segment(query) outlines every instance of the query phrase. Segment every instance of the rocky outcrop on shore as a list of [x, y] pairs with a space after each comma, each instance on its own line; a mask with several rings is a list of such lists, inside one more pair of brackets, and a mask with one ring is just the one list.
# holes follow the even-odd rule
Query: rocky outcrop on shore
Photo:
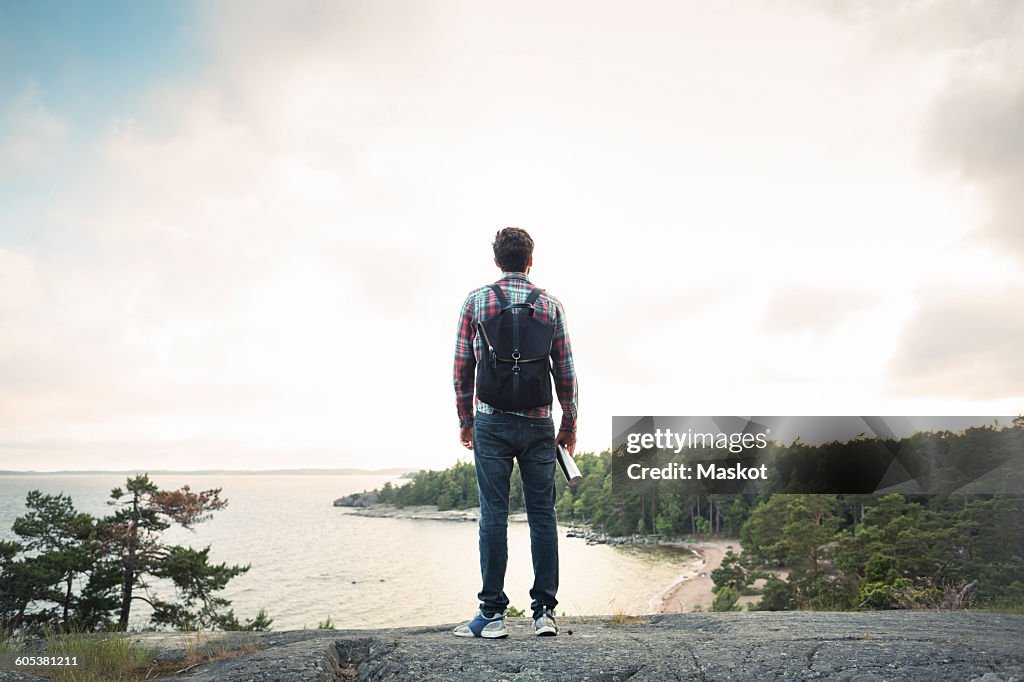
[[[480, 511], [479, 507], [463, 509], [439, 510], [436, 505], [424, 505], [399, 507], [392, 505], [375, 503], [366, 505], [352, 504], [338, 504], [343, 498], [335, 501], [335, 506], [351, 508], [347, 513], [357, 516], [377, 518], [390, 518], [416, 520], [451, 521], [459, 521], [478, 522]], [[509, 522], [516, 523], [523, 523], [527, 521], [525, 512], [509, 514]]]
[[[302, 631], [270, 633], [220, 633], [216, 648], [227, 653], [236, 645], [243, 653], [202, 664], [168, 679], [212, 682], [366, 680], [629, 680], [816, 680], [820, 679], [913, 681], [958, 680], [981, 682], [1024, 681], [1024, 616], [996, 615], [968, 611], [918, 612], [779, 612], [703, 613], [623, 618], [604, 617], [560, 619], [561, 634], [553, 638], [534, 637], [529, 618], [508, 619], [510, 637], [499, 640], [456, 639], [449, 631], [456, 624], [377, 630]], [[153, 633], [130, 636], [157, 650], [164, 660], [186, 656], [180, 635]], [[0, 680], [30, 680], [39, 678], [0, 671]]]
[[473, 508], [461, 510], [440, 510], [434, 505], [426, 505], [399, 507], [387, 504], [351, 505], [339, 505], [337, 500], [334, 506], [342, 506], [353, 507], [349, 513], [358, 516], [378, 518], [393, 518], [417, 520], [456, 521], [469, 521], [476, 522], [479, 518], [479, 508]]
[[565, 537], [583, 539], [588, 545], [603, 544], [615, 546], [638, 545], [668, 545], [675, 546], [692, 541], [688, 538], [665, 537], [658, 535], [641, 535], [637, 534], [622, 536], [610, 535], [586, 525], [581, 526], [571, 525], [566, 528]]
[[354, 493], [334, 500], [333, 507], [343, 507], [366, 508], [372, 507], [378, 504], [378, 493], [371, 491], [370, 492]]

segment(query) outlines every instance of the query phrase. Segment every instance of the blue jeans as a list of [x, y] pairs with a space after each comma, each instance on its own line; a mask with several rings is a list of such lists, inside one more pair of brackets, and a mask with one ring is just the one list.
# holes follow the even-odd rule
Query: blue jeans
[[559, 574], [555, 501], [555, 430], [552, 418], [532, 418], [504, 413], [489, 414], [477, 412], [474, 419], [473, 434], [474, 458], [480, 499], [479, 544], [482, 588], [478, 595], [481, 610], [487, 613], [504, 611], [509, 605], [504, 586], [508, 555], [507, 524], [509, 509], [510, 481], [514, 460], [518, 459], [530, 532], [534, 582], [529, 594], [532, 599], [531, 608], [535, 614], [545, 607], [555, 608]]

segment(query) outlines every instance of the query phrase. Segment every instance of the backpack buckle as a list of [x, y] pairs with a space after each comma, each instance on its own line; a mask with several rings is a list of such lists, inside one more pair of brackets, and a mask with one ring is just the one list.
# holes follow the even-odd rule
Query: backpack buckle
[[519, 353], [518, 349], [512, 352], [512, 358], [514, 359], [515, 363], [512, 368], [513, 371], [519, 371], [519, 367], [518, 362], [521, 356], [520, 351]]

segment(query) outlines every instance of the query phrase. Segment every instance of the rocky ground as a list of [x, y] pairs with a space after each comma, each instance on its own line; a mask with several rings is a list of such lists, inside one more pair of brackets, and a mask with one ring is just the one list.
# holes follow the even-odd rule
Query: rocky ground
[[[510, 638], [499, 640], [465, 640], [450, 635], [452, 625], [380, 630], [310, 631], [252, 634], [225, 633], [221, 641], [207, 643], [228, 657], [193, 667], [166, 679], [218, 682], [329, 680], [767, 680], [957, 680], [985, 682], [1024, 681], [1024, 616], [1007, 616], [967, 612], [794, 612], [774, 613], [743, 612], [657, 615], [623, 623], [606, 617], [563, 619], [561, 636], [551, 638], [533, 637], [529, 619], [509, 619]], [[180, 635], [154, 634], [137, 636], [164, 661], [185, 659], [196, 646]], [[37, 679], [20, 674], [0, 672], [0, 681]]]

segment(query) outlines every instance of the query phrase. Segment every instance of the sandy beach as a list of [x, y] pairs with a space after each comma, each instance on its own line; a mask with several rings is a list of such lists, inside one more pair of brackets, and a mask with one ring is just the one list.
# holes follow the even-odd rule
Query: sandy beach
[[714, 598], [713, 585], [710, 575], [712, 571], [720, 566], [723, 558], [730, 549], [738, 555], [741, 551], [739, 539], [712, 540], [695, 543], [671, 543], [674, 546], [694, 552], [701, 559], [693, 568], [680, 575], [678, 580], [661, 594], [661, 603], [657, 613], [688, 613], [698, 609], [708, 611]]

